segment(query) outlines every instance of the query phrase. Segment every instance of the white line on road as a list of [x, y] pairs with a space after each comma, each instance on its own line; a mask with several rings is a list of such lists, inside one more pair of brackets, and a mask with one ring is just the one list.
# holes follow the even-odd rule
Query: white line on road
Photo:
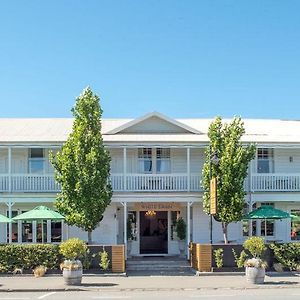
[[98, 297], [92, 297], [92, 299], [128, 299], [132, 297], [127, 296], [100, 296]]
[[0, 297], [1, 300], [26, 300], [31, 298], [25, 297], [18, 297], [8, 298], [4, 297], [6, 298]]
[[43, 299], [56, 293], [57, 292], [52, 292], [45, 294], [37, 298], [39, 299]]
[[199, 298], [214, 297], [233, 297], [237, 296], [236, 294], [226, 295], [218, 294], [210, 295], [206, 295], [202, 294], [204, 295], [192, 295], [188, 297], [193, 298]]

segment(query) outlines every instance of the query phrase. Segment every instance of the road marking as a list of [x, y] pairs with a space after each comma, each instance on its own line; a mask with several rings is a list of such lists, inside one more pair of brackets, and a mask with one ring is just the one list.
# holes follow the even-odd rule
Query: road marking
[[128, 299], [132, 297], [127, 296], [99, 296], [97, 297], [91, 297], [94, 299]]
[[0, 297], [1, 300], [22, 300], [31, 299], [28, 297], [20, 297], [6, 298]]
[[212, 295], [208, 295], [202, 294], [204, 295], [192, 295], [188, 297], [193, 298], [199, 298], [214, 297], [233, 297], [237, 296], [236, 294], [226, 295], [216, 294]]
[[37, 298], [39, 299], [43, 299], [56, 293], [57, 292], [52, 292], [45, 294]]

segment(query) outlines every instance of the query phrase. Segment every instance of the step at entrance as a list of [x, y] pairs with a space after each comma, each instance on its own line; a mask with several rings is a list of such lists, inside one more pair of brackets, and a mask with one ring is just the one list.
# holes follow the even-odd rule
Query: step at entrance
[[179, 275], [194, 275], [194, 272], [189, 263], [186, 259], [175, 257], [134, 257], [136, 258], [131, 258], [127, 260], [126, 265], [126, 270], [128, 273], [133, 272], [143, 272], [150, 275], [155, 274], [168, 275], [166, 274]]

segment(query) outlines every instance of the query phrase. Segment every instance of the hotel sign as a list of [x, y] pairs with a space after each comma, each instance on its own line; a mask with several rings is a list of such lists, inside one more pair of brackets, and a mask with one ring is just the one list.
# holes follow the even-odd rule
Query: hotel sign
[[179, 203], [169, 202], [171, 203], [163, 203], [149, 202], [145, 202], [143, 203], [135, 203], [134, 209], [137, 211], [147, 211], [151, 210], [156, 211], [177, 211], [181, 209], [181, 207]]
[[210, 214], [212, 215], [216, 215], [217, 213], [217, 180], [215, 177], [210, 180]]

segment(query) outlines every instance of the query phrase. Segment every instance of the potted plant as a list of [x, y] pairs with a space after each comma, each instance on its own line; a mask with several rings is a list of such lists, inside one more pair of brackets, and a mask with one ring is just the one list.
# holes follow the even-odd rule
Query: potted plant
[[186, 230], [186, 224], [184, 220], [180, 217], [176, 222], [176, 225], [175, 230], [180, 241], [179, 242], [179, 248], [180, 252], [183, 252], [185, 250], [185, 246]]
[[67, 240], [63, 242], [59, 245], [59, 251], [63, 256], [65, 260], [60, 266], [60, 267], [63, 272], [63, 276], [65, 281], [65, 284], [70, 285], [77, 285], [81, 284], [82, 278], [82, 264], [80, 260], [86, 253], [87, 249], [87, 245], [81, 240], [77, 238], [73, 238]]
[[252, 258], [246, 260], [245, 263], [246, 273], [245, 271], [247, 281], [248, 281], [254, 284], [262, 284], [264, 283], [265, 273], [265, 269], [267, 266], [266, 262], [262, 260], [261, 255], [262, 257], [262, 255], [266, 249], [266, 247], [264, 243], [264, 239], [260, 237], [250, 237], [244, 242], [243, 247], [247, 250], [249, 251], [252, 256]]

